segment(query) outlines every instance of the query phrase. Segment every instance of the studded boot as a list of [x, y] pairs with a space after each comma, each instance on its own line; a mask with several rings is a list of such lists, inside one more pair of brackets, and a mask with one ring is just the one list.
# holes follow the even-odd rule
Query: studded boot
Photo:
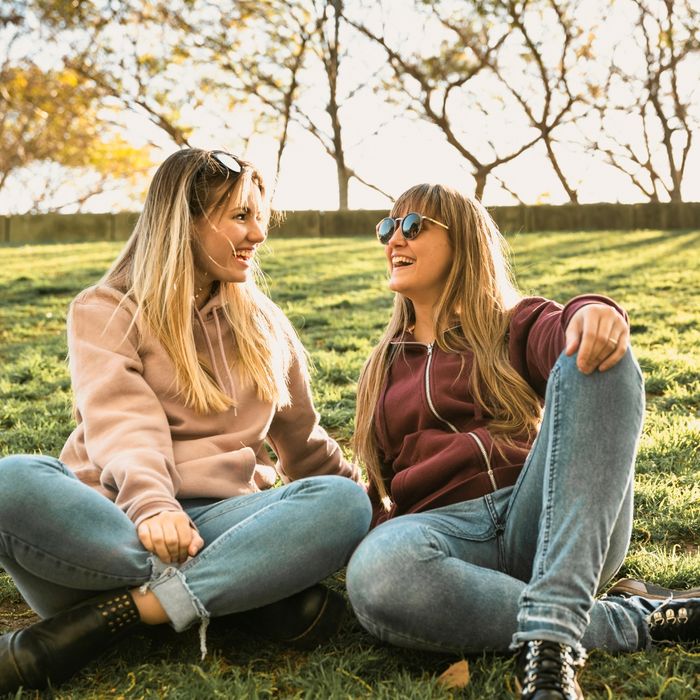
[[700, 588], [682, 590], [667, 588], [641, 580], [628, 578], [617, 582], [605, 594], [610, 597], [636, 598], [648, 612], [647, 621], [651, 638], [654, 642], [691, 643], [700, 641]]
[[140, 623], [140, 616], [131, 595], [125, 591], [109, 591], [26, 628], [3, 635], [0, 639], [0, 695], [10, 692], [15, 692], [21, 687], [28, 689], [43, 689], [48, 683], [57, 684], [67, 679], [119, 639], [136, 628]]
[[654, 642], [688, 643], [700, 641], [700, 598], [691, 598], [666, 601], [658, 606], [648, 617], [650, 636]]
[[583, 700], [583, 696], [575, 676], [577, 667], [583, 666], [583, 659], [575, 660], [572, 648], [565, 644], [544, 640], [527, 641], [520, 651], [517, 658], [517, 684], [521, 693], [521, 700]]

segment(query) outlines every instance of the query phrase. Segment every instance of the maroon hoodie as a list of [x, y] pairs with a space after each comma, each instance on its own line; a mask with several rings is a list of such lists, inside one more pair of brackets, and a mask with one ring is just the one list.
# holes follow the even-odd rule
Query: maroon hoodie
[[[391, 499], [389, 510], [384, 509], [375, 486], [369, 488], [374, 510], [373, 526], [398, 515], [428, 510], [479, 497], [515, 483], [531, 447], [532, 439], [515, 440], [513, 444], [495, 446], [488, 427], [493, 417], [474, 400], [468, 385], [473, 359], [472, 352], [454, 353], [444, 352], [435, 344], [418, 343], [410, 333], [393, 342], [403, 350], [396, 353], [380, 395], [374, 421], [384, 482]], [[626, 313], [609, 298], [597, 295], [575, 297], [565, 307], [541, 297], [525, 297], [513, 310], [508, 333], [510, 363], [543, 401], [549, 372], [565, 347], [565, 329], [575, 312], [587, 304], [604, 303], [614, 307], [627, 318]]]

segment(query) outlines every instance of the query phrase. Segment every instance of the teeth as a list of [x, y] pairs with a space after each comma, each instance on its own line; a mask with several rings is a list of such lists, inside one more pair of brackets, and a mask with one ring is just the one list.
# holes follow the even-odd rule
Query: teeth
[[413, 259], [403, 256], [392, 256], [392, 265], [397, 266], [403, 263], [407, 264], [411, 264], [415, 261]]
[[251, 258], [253, 255], [253, 251], [251, 250], [242, 250], [237, 252], [236, 253], [236, 257], [242, 258], [247, 260]]

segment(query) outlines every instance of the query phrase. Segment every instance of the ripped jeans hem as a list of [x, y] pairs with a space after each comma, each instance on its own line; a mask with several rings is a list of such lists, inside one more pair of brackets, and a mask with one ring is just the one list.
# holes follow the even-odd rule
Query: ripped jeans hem
[[200, 622], [199, 636], [202, 659], [206, 656], [206, 631], [210, 618], [210, 614], [188, 585], [185, 575], [177, 566], [165, 563], [155, 556], [151, 556], [150, 561], [152, 568], [151, 579], [140, 587], [140, 593], [145, 594], [150, 590], [155, 595], [168, 617], [171, 625], [176, 632], [181, 632], [189, 628], [196, 622]]

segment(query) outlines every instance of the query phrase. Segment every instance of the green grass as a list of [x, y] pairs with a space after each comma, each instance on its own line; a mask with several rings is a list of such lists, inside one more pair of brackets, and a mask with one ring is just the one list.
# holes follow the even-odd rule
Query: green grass
[[[636, 515], [632, 543], [622, 574], [640, 576], [679, 587], [700, 585], [700, 284], [700, 232], [628, 232], [524, 234], [510, 237], [520, 287], [563, 302], [575, 294], [592, 291], [611, 295], [625, 306], [631, 315], [633, 344], [645, 374], [648, 406], [638, 463]], [[435, 678], [456, 658], [403, 651], [378, 644], [349, 618], [335, 642], [317, 651], [301, 652], [255, 641], [233, 630], [212, 630], [209, 636], [210, 655], [200, 663], [195, 630], [177, 636], [165, 627], [136, 637], [89, 667], [55, 693], [55, 698], [417, 698], [510, 698], [512, 661], [490, 654], [470, 659], [471, 685], [460, 691], [441, 689]], [[31, 451], [57, 455], [72, 426], [64, 331], [65, 307], [79, 290], [97, 280], [119, 249], [119, 243], [0, 247], [0, 454]], [[263, 261], [271, 294], [296, 325], [315, 363], [314, 394], [324, 425], [346, 448], [352, 431], [356, 377], [364, 359], [379, 336], [392, 304], [386, 288], [382, 252], [371, 237], [334, 239], [284, 239], [270, 242]], [[686, 700], [700, 693], [700, 647], [669, 647], [617, 657], [593, 651], [580, 679], [587, 698]], [[18, 627], [24, 611], [13, 583], [0, 573], [0, 610]], [[342, 587], [342, 573], [330, 584]]]

